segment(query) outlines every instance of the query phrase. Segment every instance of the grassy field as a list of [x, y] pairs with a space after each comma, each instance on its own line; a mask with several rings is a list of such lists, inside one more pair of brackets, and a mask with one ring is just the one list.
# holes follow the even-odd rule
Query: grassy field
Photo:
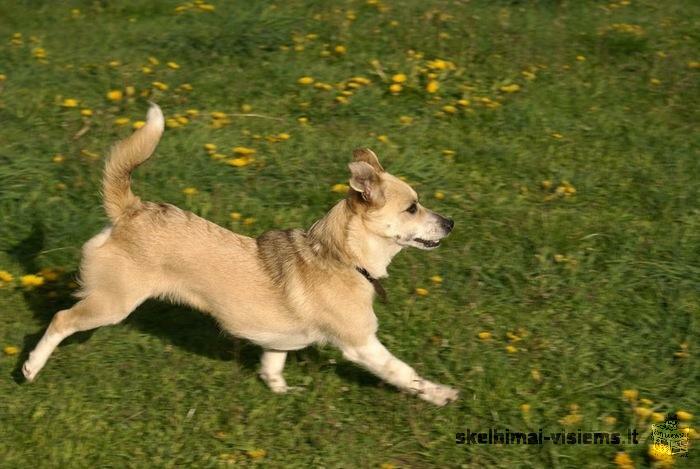
[[[700, 261], [700, 3], [689, 1], [342, 1], [215, 1], [197, 5], [167, 1], [1, 2], [0, 12], [0, 347], [0, 467], [143, 467], [252, 465], [302, 467], [622, 467], [658, 465], [648, 454], [650, 424], [668, 412], [699, 413]], [[385, 282], [390, 303], [376, 305], [382, 342], [426, 377], [460, 388], [461, 400], [442, 409], [400, 393], [347, 362], [333, 348], [312, 348], [290, 355], [285, 377], [302, 390], [281, 397], [270, 393], [256, 375], [259, 348], [224, 336], [210, 319], [191, 310], [156, 302], [145, 304], [121, 325], [75, 336], [59, 348], [33, 385], [21, 383], [17, 371], [55, 312], [71, 303], [81, 245], [107, 223], [98, 194], [105, 151], [144, 117], [148, 99], [158, 102], [170, 121], [156, 156], [135, 173], [134, 190], [145, 199], [175, 203], [228, 228], [253, 236], [276, 227], [307, 227], [342, 197], [352, 148], [373, 147], [388, 170], [404, 177], [418, 190], [425, 205], [457, 220], [454, 234], [435, 252], [406, 251], [397, 257]], [[493, 428], [544, 432], [639, 429], [640, 445], [456, 445], [455, 433]], [[693, 435], [688, 459], [675, 458], [677, 467], [698, 467], [700, 441]]]

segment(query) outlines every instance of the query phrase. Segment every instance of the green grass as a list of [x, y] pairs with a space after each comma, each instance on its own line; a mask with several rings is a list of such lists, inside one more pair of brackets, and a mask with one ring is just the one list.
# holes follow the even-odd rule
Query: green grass
[[[698, 129], [700, 102], [699, 51], [698, 2], [638, 0], [627, 6], [606, 2], [424, 1], [384, 2], [385, 10], [361, 1], [215, 2], [216, 12], [174, 12], [178, 2], [75, 2], [3, 2], [0, 7], [0, 145], [0, 267], [15, 277], [0, 288], [0, 346], [18, 346], [20, 354], [0, 355], [0, 465], [4, 467], [95, 467], [260, 465], [302, 467], [555, 467], [607, 467], [623, 448], [638, 466], [649, 465], [646, 439], [639, 446], [456, 446], [455, 432], [493, 428], [558, 431], [574, 403], [582, 419], [573, 430], [647, 431], [650, 422], [636, 417], [621, 391], [635, 388], [657, 413], [682, 409], [699, 415], [700, 159]], [[381, 338], [394, 353], [429, 378], [460, 388], [461, 401], [441, 409], [400, 393], [347, 362], [332, 348], [311, 348], [291, 355], [285, 372], [288, 382], [305, 390], [284, 396], [273, 395], [256, 376], [258, 348], [224, 336], [210, 319], [184, 308], [154, 302], [143, 306], [122, 325], [76, 336], [59, 348], [33, 385], [21, 384], [16, 371], [55, 311], [69, 304], [82, 244], [106, 224], [99, 193], [103, 156], [111, 143], [131, 130], [113, 125], [116, 117], [144, 118], [147, 98], [159, 102], [168, 118], [194, 108], [201, 113], [182, 127], [168, 129], [155, 157], [135, 173], [135, 191], [145, 199], [172, 202], [244, 234], [256, 235], [275, 227], [308, 227], [341, 196], [329, 188], [345, 180], [352, 148], [372, 146], [386, 168], [413, 183], [426, 205], [457, 220], [455, 232], [438, 251], [401, 253], [390, 268], [389, 305], [376, 305]], [[341, 105], [334, 100], [339, 93], [296, 84], [303, 75], [334, 85], [360, 75], [372, 80]], [[230, 159], [232, 146], [256, 148], [255, 162], [239, 169], [212, 159], [202, 147], [213, 142]], [[455, 69], [438, 72], [439, 91], [425, 92], [427, 61], [438, 58], [454, 62]], [[63, 269], [66, 273], [36, 289], [23, 289], [19, 277], [46, 269]], [[233, 116], [223, 129], [210, 126], [212, 111], [266, 116]], [[110, 103], [105, 93], [133, 85], [137, 96]], [[401, 94], [388, 93], [392, 74], [408, 75]], [[700, 456], [696, 439], [687, 460], [677, 459], [677, 467], [690, 467]], [[471, 105], [450, 116], [441, 109], [467, 98]], [[518, 333], [517, 353], [507, 353], [508, 331]], [[232, 211], [255, 219], [252, 225], [230, 219]], [[31, 55], [37, 46], [47, 50], [46, 64]], [[292, 137], [279, 143], [265, 140], [283, 131]], [[80, 100], [79, 108], [60, 107], [66, 97]], [[168, 91], [153, 90], [152, 81], [168, 83]], [[482, 330], [494, 334], [488, 343], [476, 338]], [[249, 456], [247, 450], [265, 449], [262, 459]], [[576, 194], [557, 195], [569, 182]], [[509, 83], [521, 86], [515, 93], [500, 90]], [[429, 289], [427, 298], [415, 295], [417, 286]], [[199, 189], [194, 197], [182, 194], [186, 186]], [[81, 107], [94, 110], [91, 118], [80, 117]], [[22, 32], [22, 44], [10, 43], [15, 32]], [[686, 342], [689, 356], [675, 357]], [[629, 31], [611, 24], [639, 25]]]

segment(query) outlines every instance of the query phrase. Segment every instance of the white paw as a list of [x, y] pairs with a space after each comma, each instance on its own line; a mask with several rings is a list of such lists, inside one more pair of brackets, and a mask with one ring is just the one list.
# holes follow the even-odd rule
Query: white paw
[[39, 370], [38, 370], [30, 364], [30, 360], [29, 359], [23, 364], [22, 371], [22, 372], [24, 376], [27, 381], [32, 382], [36, 376]]
[[454, 401], [458, 398], [459, 391], [451, 387], [427, 381], [424, 381], [418, 394], [419, 397], [435, 405], [442, 406]]
[[260, 375], [263, 380], [268, 386], [273, 393], [282, 394], [288, 392], [290, 389], [282, 375], [269, 375], [265, 373], [260, 373]]

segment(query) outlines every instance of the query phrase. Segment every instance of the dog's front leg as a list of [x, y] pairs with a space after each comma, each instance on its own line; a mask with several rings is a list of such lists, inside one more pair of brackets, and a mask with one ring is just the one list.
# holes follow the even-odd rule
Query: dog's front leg
[[417, 395], [428, 402], [441, 406], [457, 399], [458, 391], [450, 387], [431, 382], [422, 378], [408, 365], [392, 355], [379, 341], [375, 336], [371, 336], [363, 346], [341, 346], [344, 357], [362, 366], [389, 383], [401, 389]]
[[285, 363], [287, 352], [274, 350], [264, 350], [261, 360], [261, 364], [260, 375], [263, 380], [274, 393], [285, 393], [289, 389], [282, 373]]

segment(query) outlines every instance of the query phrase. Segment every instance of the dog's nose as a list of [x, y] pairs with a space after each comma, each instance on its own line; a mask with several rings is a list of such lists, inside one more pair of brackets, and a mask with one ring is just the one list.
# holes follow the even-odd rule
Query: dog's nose
[[443, 226], [448, 233], [451, 232], [454, 226], [454, 222], [453, 220], [448, 218], [444, 218], [442, 221]]

